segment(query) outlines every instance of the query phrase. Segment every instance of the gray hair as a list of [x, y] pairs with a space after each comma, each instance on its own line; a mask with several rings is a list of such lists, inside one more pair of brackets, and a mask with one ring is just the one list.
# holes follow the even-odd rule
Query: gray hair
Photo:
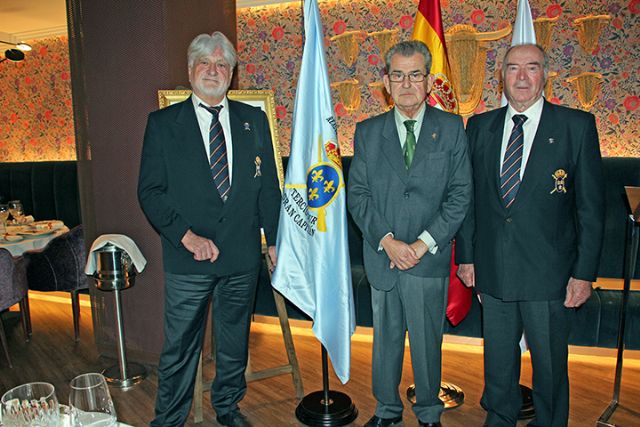
[[389, 49], [385, 56], [386, 72], [387, 74], [391, 67], [391, 59], [394, 55], [398, 54], [405, 57], [409, 57], [417, 53], [422, 55], [425, 59], [426, 65], [426, 73], [429, 74], [432, 60], [431, 54], [427, 46], [422, 42], [418, 40], [412, 40], [408, 41], [403, 41], [396, 44]]
[[206, 34], [201, 34], [195, 37], [189, 46], [187, 54], [188, 64], [189, 68], [193, 66], [199, 58], [212, 54], [218, 48], [222, 50], [223, 57], [230, 67], [232, 69], [234, 69], [237, 63], [237, 55], [234, 46], [224, 34], [218, 31], [216, 31], [210, 35]]
[[525, 43], [523, 44], [515, 45], [508, 48], [504, 56], [501, 72], [502, 78], [504, 82], [506, 74], [506, 70], [507, 62], [506, 60], [510, 52], [515, 48], [525, 46], [531, 46], [536, 48], [542, 53], [543, 59], [543, 65], [542, 63], [545, 81], [547, 79], [549, 71], [548, 57], [544, 49], [541, 45], [532, 43]]

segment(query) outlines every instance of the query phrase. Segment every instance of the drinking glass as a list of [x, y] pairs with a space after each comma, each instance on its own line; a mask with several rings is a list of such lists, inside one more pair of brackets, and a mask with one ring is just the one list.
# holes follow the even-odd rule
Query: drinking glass
[[7, 204], [0, 204], [0, 225], [5, 225], [9, 215], [9, 209]]
[[11, 200], [13, 201], [9, 201], [8, 205], [9, 211], [16, 222], [20, 222], [24, 214], [23, 206], [20, 200]]
[[0, 405], [2, 415], [1, 419], [4, 426], [19, 427], [59, 427], [59, 405], [55, 393], [55, 389], [53, 385], [45, 382], [34, 382], [18, 386], [6, 392], [1, 398]]
[[71, 389], [69, 403], [71, 414], [71, 427], [112, 427], [117, 425], [117, 418], [116, 413], [105, 378], [100, 373], [88, 373], [77, 376], [73, 379], [70, 384]]

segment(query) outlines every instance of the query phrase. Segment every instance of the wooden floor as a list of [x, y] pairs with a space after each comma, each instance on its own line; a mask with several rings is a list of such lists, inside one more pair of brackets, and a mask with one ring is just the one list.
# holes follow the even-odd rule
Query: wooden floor
[[[33, 334], [31, 342], [25, 343], [17, 317], [4, 315], [8, 339], [14, 368], [9, 370], [4, 356], [0, 353], [0, 393], [19, 384], [32, 381], [47, 381], [55, 384], [60, 402], [66, 403], [69, 389], [68, 383], [76, 374], [101, 370], [113, 362], [99, 359], [93, 344], [90, 308], [82, 307], [81, 342], [76, 345], [73, 341], [71, 310], [70, 305], [31, 299]], [[572, 356], [570, 361], [571, 401], [570, 426], [592, 426], [611, 399], [615, 361], [612, 357]], [[442, 421], [444, 426], [481, 426], [484, 419], [484, 412], [478, 404], [482, 390], [482, 352], [479, 346], [445, 344], [443, 359], [443, 379], [456, 384], [464, 390], [466, 397], [464, 405], [443, 414]], [[241, 408], [255, 426], [299, 426], [295, 416], [296, 401], [290, 375], [251, 382]], [[362, 426], [373, 413], [375, 404], [370, 391], [371, 337], [366, 333], [355, 335], [352, 344], [352, 366], [350, 382], [344, 387], [331, 375], [331, 388], [349, 394], [359, 411], [359, 415], [352, 426]], [[148, 379], [126, 392], [116, 389], [111, 389], [120, 421], [136, 426], [147, 425], [152, 418], [157, 377], [153, 369]], [[620, 407], [611, 419], [619, 426], [640, 426], [640, 363], [636, 360], [625, 360]], [[256, 370], [284, 363], [286, 358], [280, 332], [274, 326], [254, 323], [251, 338], [252, 367]], [[305, 394], [322, 388], [320, 347], [307, 328], [294, 328], [294, 340], [302, 372]], [[401, 387], [402, 393], [412, 381], [408, 348]], [[531, 372], [529, 358], [524, 356], [522, 384], [530, 385]], [[215, 425], [215, 417], [205, 394], [205, 425]], [[409, 408], [404, 415], [404, 426], [415, 427], [417, 422]], [[213, 372], [209, 362], [205, 368], [208, 376]], [[191, 417], [187, 425], [194, 425]], [[523, 420], [518, 426], [527, 425]]]

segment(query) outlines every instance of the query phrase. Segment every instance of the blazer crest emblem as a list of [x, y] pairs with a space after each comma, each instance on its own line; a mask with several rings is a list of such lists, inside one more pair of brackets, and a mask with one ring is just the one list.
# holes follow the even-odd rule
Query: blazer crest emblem
[[568, 175], [563, 169], [557, 169], [552, 176], [554, 180], [554, 189], [549, 194], [558, 193], [565, 193], [567, 192], [566, 188], [565, 181]]

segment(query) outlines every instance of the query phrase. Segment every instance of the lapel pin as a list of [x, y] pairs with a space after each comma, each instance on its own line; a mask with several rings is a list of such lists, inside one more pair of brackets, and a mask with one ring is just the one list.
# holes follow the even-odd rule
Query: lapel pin
[[245, 122], [243, 126], [244, 126], [244, 130], [246, 131], [250, 131], [251, 130], [250, 125], [248, 122]]
[[432, 139], [435, 141], [437, 137], [437, 133], [434, 132], [432, 135]]
[[555, 142], [554, 138], [549, 138], [548, 141], [549, 144], [553, 144]]

